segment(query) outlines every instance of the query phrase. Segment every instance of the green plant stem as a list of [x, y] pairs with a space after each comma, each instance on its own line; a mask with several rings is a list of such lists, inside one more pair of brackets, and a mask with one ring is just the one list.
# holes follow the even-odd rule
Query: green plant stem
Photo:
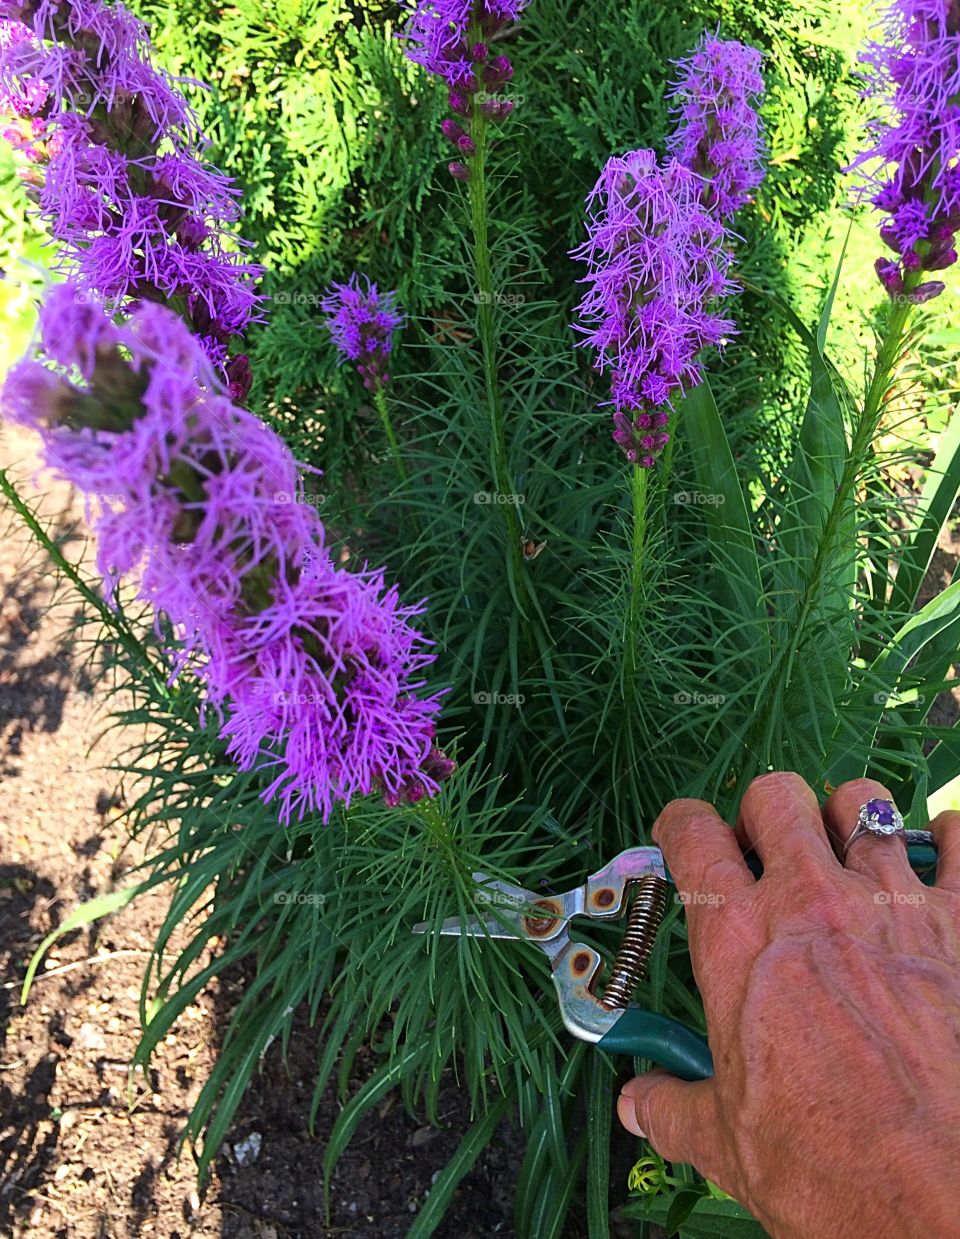
[[469, 206], [473, 240], [473, 253], [479, 300], [478, 311], [479, 333], [483, 364], [485, 389], [490, 421], [491, 469], [496, 496], [495, 504], [502, 512], [508, 546], [508, 567], [513, 595], [522, 615], [527, 616], [527, 602], [520, 527], [514, 502], [516, 493], [510, 472], [498, 378], [497, 340], [494, 307], [495, 303], [487, 218], [486, 157], [488, 146], [488, 121], [475, 97], [471, 134], [477, 150], [470, 160]]
[[636, 464], [631, 465], [630, 484], [632, 515], [630, 549], [628, 626], [626, 645], [626, 653], [628, 677], [632, 678], [638, 668], [638, 634], [641, 607], [640, 602], [642, 589], [647, 528], [648, 478], [649, 471]]
[[393, 428], [384, 387], [380, 382], [374, 388], [373, 398], [399, 475], [402, 481], [406, 482], [408, 478], [407, 472], [402, 458], [398, 441]]
[[66, 559], [59, 546], [47, 533], [8, 477], [6, 470], [0, 468], [0, 491], [11, 505], [37, 542], [87, 603], [96, 609], [105, 625], [130, 654], [150, 668], [155, 677], [162, 683], [166, 674], [154, 664], [146, 649], [129, 628], [121, 613], [112, 611], [106, 604], [103, 599], [82, 577], [75, 566]]

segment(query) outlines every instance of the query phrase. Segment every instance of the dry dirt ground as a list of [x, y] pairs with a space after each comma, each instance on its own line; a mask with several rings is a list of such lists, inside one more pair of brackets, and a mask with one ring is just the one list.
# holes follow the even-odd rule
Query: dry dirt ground
[[[231, 1002], [229, 985], [213, 990], [190, 1008], [145, 1074], [127, 1075], [137, 1041], [139, 988], [147, 952], [164, 910], [165, 895], [159, 890], [95, 927], [73, 932], [57, 942], [24, 1008], [18, 994], [26, 964], [41, 939], [81, 901], [122, 884], [138, 856], [118, 819], [117, 787], [103, 770], [119, 747], [118, 736], [109, 734], [90, 753], [90, 742], [104, 727], [103, 693], [94, 690], [70, 632], [71, 600], [55, 605], [49, 568], [17, 521], [0, 527], [0, 1234], [51, 1239], [117, 1239], [128, 1236], [223, 1236], [229, 1239], [280, 1239], [338, 1234], [387, 1238], [404, 1235], [434, 1176], [453, 1152], [465, 1119], [463, 1103], [451, 1080], [439, 1130], [411, 1116], [390, 1096], [361, 1128], [331, 1184], [331, 1225], [324, 1222], [321, 1169], [324, 1142], [339, 1105], [332, 1095], [325, 1101], [315, 1136], [306, 1127], [317, 1046], [306, 1026], [294, 1033], [288, 1067], [273, 1047], [241, 1108], [202, 1200], [189, 1150], [178, 1157], [178, 1134], [210, 1068]], [[508, 1234], [518, 1145], [505, 1131], [464, 1183], [440, 1235], [466, 1239]], [[68, 488], [44, 481], [43, 515], [71, 559], [86, 553], [81, 510]], [[11, 465], [31, 496], [32, 441], [8, 429], [0, 441], [0, 464]]]

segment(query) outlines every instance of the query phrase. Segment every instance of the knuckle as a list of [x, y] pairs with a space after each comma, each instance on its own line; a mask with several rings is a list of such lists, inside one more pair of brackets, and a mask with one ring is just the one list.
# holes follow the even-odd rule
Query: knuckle
[[781, 801], [785, 796], [791, 799], [802, 798], [816, 804], [816, 797], [807, 783], [798, 774], [787, 771], [774, 771], [759, 776], [752, 780], [744, 795], [741, 805], [741, 811], [749, 811], [756, 807], [760, 807], [773, 801]]
[[707, 802], [691, 798], [681, 798], [669, 802], [660, 813], [652, 828], [653, 838], [659, 841], [664, 835], [673, 835], [680, 831], [699, 824], [716, 823], [718, 815], [715, 808]]

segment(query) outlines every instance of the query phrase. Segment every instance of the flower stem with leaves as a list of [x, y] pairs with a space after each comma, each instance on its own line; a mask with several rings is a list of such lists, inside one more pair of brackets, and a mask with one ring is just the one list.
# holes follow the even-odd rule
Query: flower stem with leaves
[[514, 502], [515, 487], [509, 465], [498, 371], [498, 351], [494, 308], [496, 295], [493, 282], [488, 223], [486, 160], [488, 149], [488, 123], [480, 103], [474, 98], [471, 134], [476, 150], [471, 159], [468, 196], [473, 245], [473, 254], [478, 293], [478, 327], [490, 428], [491, 471], [495, 494], [511, 498], [496, 504], [503, 516], [508, 550], [507, 563], [513, 595], [522, 613], [528, 614], [522, 553], [521, 531]]

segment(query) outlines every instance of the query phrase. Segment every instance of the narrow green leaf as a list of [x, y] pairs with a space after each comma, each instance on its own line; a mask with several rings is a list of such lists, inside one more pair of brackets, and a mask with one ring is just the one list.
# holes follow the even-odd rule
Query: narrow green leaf
[[756, 633], [750, 629], [751, 623], [763, 618], [763, 598], [756, 539], [731, 449], [709, 382], [705, 380], [683, 400], [681, 416], [690, 447], [695, 481], [704, 497], [702, 511], [721, 590], [731, 611], [731, 617], [748, 623], [737, 630], [737, 643], [756, 652]]
[[586, 1072], [587, 1138], [587, 1172], [586, 1191], [588, 1239], [609, 1239], [609, 1210], [610, 1142], [612, 1105], [611, 1086], [615, 1078], [607, 1057], [600, 1052], [594, 1052], [589, 1058]]
[[695, 1190], [681, 1190], [674, 1195], [664, 1223], [664, 1228], [669, 1239], [677, 1234], [705, 1193]]
[[512, 1097], [503, 1097], [489, 1108], [483, 1117], [470, 1127], [458, 1146], [456, 1151], [431, 1188], [427, 1200], [407, 1234], [407, 1239], [429, 1239], [441, 1224], [456, 1188], [490, 1142], [498, 1126], [513, 1104]]
[[421, 1051], [416, 1046], [399, 1058], [384, 1065], [368, 1079], [357, 1093], [345, 1106], [332, 1129], [323, 1160], [325, 1191], [329, 1188], [330, 1179], [340, 1157], [352, 1138], [354, 1133], [364, 1114], [400, 1081], [410, 1063], [416, 1059]]
[[143, 883], [113, 891], [81, 904], [70, 913], [60, 925], [43, 939], [31, 959], [26, 973], [21, 991], [21, 1003], [25, 1004], [38, 967], [51, 945], [61, 937], [75, 929], [84, 927], [125, 907], [143, 887]]
[[[743, 1207], [731, 1200], [717, 1200], [708, 1195], [701, 1195], [681, 1226], [681, 1239], [769, 1239], [767, 1233]], [[674, 1198], [673, 1193], [631, 1200], [620, 1211], [625, 1218], [645, 1219], [665, 1226]]]

